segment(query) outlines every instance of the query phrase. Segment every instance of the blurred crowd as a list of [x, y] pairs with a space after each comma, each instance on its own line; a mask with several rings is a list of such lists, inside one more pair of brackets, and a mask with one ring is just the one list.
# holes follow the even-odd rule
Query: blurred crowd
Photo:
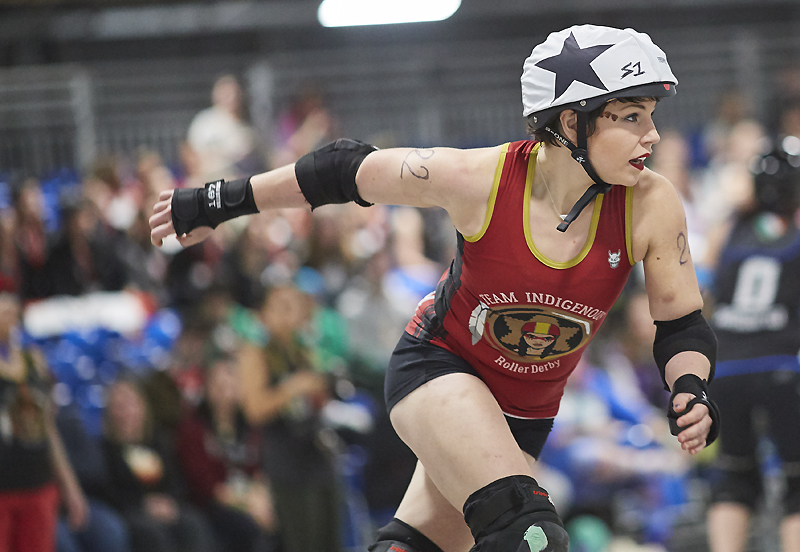
[[[4, 439], [38, 414], [44, 427], [38, 439], [50, 465], [27, 465], [22, 479], [0, 468], [0, 502], [31, 489], [25, 482], [48, 483], [48, 493], [36, 504], [62, 503], [52, 543], [59, 552], [132, 551], [333, 552], [366, 547], [374, 529], [390, 519], [413, 470], [415, 458], [393, 432], [383, 405], [383, 370], [417, 302], [433, 289], [455, 251], [455, 233], [444, 212], [403, 207], [334, 205], [317, 210], [283, 209], [227, 222], [202, 244], [183, 249], [174, 240], [157, 249], [150, 244], [147, 220], [160, 191], [221, 178], [239, 178], [285, 164], [338, 136], [338, 124], [318, 89], [301, 93], [276, 121], [273, 136], [260, 136], [248, 122], [246, 102], [237, 78], [228, 74], [214, 84], [211, 107], [199, 113], [187, 130], [180, 167], [166, 166], [157, 152], [144, 150], [100, 157], [84, 176], [66, 174], [8, 179], [0, 197], [0, 379], [22, 385], [36, 406], [1, 403], [0, 430]], [[665, 413], [669, 393], [664, 390], [651, 351], [654, 333], [640, 272], [636, 273], [570, 382], [535, 476], [562, 501], [557, 505], [578, 551], [690, 549], [680, 529], [701, 523], [714, 448], [691, 460], [669, 434]], [[690, 133], [671, 130], [660, 120], [661, 139], [648, 166], [673, 181], [685, 204], [692, 253], [701, 285], [707, 291], [728, 220], [754, 201], [749, 163], [777, 138], [800, 155], [800, 87], [789, 80], [770, 120], [756, 120], [742, 95], [732, 92], [718, 100], [718, 112], [709, 124]], [[33, 317], [68, 297], [71, 320], [92, 319], [91, 306], [123, 296], [135, 302], [144, 314], [133, 332], [110, 326], [87, 329]], [[13, 460], [24, 462], [28, 449]]]

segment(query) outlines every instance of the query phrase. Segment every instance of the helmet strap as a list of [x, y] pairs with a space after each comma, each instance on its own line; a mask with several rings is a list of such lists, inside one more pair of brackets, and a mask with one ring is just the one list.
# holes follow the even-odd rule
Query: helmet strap
[[612, 185], [605, 182], [599, 177], [589, 159], [587, 144], [587, 136], [588, 116], [586, 112], [577, 111], [577, 146], [567, 139], [547, 126], [543, 128], [552, 135], [562, 144], [570, 150], [572, 158], [580, 164], [595, 183], [586, 190], [563, 220], [556, 228], [561, 232], [565, 232], [569, 226], [579, 215], [586, 206], [599, 194], [604, 194], [610, 191]]

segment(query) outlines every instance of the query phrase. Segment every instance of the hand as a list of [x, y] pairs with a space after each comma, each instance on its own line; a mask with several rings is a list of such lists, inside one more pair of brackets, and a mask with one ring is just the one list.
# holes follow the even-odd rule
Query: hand
[[[685, 428], [679, 433], [677, 437], [682, 449], [693, 455], [699, 453], [705, 446], [707, 437], [712, 425], [712, 421], [708, 407], [699, 403], [694, 405], [690, 411], [683, 414], [677, 419], [677, 425], [681, 428]], [[683, 412], [688, 402], [696, 397], [690, 393], [679, 393], [673, 399], [673, 408], [678, 415]]]
[[158, 520], [165, 523], [174, 523], [178, 518], [179, 513], [177, 504], [173, 498], [167, 495], [157, 493], [146, 495], [144, 502], [144, 506], [145, 510], [149, 515]]
[[291, 375], [283, 384], [291, 397], [302, 396], [312, 396], [324, 394], [328, 388], [327, 379], [322, 375], [309, 371], [300, 371]]
[[67, 517], [69, 528], [76, 531], [83, 528], [88, 523], [90, 514], [89, 505], [87, 499], [80, 488], [69, 490], [65, 488], [63, 499], [67, 512]]
[[260, 526], [269, 531], [274, 531], [277, 524], [276, 515], [274, 511], [272, 498], [268, 487], [262, 483], [256, 482], [252, 483], [247, 499], [247, 510], [250, 515]]
[[[154, 215], [150, 217], [149, 222], [151, 230], [151, 243], [159, 247], [163, 245], [163, 239], [170, 235], [175, 233], [172, 221], [171, 204], [174, 190], [167, 190], [160, 193], [159, 200], [154, 206]], [[209, 227], [198, 227], [188, 233], [177, 237], [178, 241], [184, 248], [201, 242], [211, 235], [213, 229]]]
[[218, 501], [228, 506], [233, 506], [237, 503], [234, 497], [234, 494], [230, 488], [230, 486], [224, 483], [220, 483], [214, 486], [213, 491], [214, 498]]

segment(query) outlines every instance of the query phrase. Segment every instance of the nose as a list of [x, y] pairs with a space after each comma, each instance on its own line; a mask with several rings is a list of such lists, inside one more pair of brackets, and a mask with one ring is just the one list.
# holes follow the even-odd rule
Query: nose
[[660, 140], [660, 136], [656, 128], [655, 124], [651, 122], [651, 126], [649, 130], [645, 134], [642, 138], [642, 145], [653, 145], [657, 144]]

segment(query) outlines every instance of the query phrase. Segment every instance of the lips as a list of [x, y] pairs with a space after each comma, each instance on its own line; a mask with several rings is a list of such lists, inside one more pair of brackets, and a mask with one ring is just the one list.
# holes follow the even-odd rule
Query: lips
[[632, 166], [638, 170], [643, 170], [644, 166], [644, 160], [651, 155], [648, 153], [634, 159], [629, 160], [629, 162]]

